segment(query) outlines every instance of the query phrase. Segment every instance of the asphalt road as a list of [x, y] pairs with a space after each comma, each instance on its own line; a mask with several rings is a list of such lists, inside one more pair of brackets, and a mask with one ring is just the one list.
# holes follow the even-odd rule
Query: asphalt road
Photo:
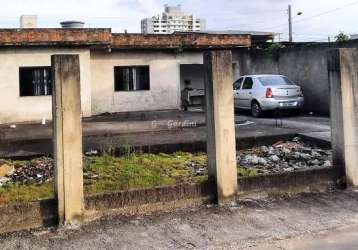
[[[206, 136], [205, 117], [204, 113], [174, 111], [169, 112], [158, 112], [139, 117], [135, 116], [122, 117], [124, 115], [97, 117], [84, 120], [83, 126], [84, 144], [84, 148], [87, 150], [104, 147], [109, 143], [115, 142], [116, 145], [124, 145], [139, 146], [204, 142], [206, 141]], [[312, 136], [330, 141], [330, 120], [326, 117], [300, 116], [286, 116], [281, 119], [272, 118], [254, 118], [243, 113], [236, 113], [236, 121], [248, 120], [246, 124], [236, 123], [236, 138], [253, 138], [266, 136], [301, 133], [308, 136]], [[50, 123], [44, 126], [38, 124], [17, 124], [16, 128], [12, 129], [5, 125], [0, 126], [0, 157], [15, 156], [26, 156], [44, 154], [51, 154], [52, 150], [52, 127]]]

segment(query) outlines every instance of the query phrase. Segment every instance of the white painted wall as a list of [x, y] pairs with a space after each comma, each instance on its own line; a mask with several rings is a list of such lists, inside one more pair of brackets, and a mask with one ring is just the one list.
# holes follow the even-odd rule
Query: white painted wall
[[[92, 85], [92, 114], [99, 114], [107, 112], [124, 112], [158, 110], [179, 109], [181, 104], [180, 81], [180, 64], [203, 64], [203, 54], [198, 52], [177, 54], [170, 52], [166, 53], [162, 52], [130, 52], [112, 51], [111, 53], [107, 52], [91, 52], [91, 59]], [[150, 69], [150, 91], [114, 92], [114, 66], [133, 66], [135, 65], [149, 65]]]
[[18, 48], [14, 49], [0, 49], [0, 123], [9, 123], [33, 121], [41, 121], [42, 118], [52, 119], [52, 96], [24, 97], [20, 97], [19, 84], [19, 67], [44, 66], [51, 66], [51, 55], [56, 54], [78, 54], [80, 55], [82, 110], [84, 116], [91, 116], [91, 89], [90, 58], [90, 51], [85, 49], [63, 49]]
[[[89, 116], [104, 113], [159, 110], [179, 109], [181, 104], [180, 64], [203, 64], [203, 54], [198, 52], [176, 54], [172, 52], [126, 52], [90, 51], [86, 49], [60, 49], [38, 48], [18, 48], [14, 49], [0, 49], [0, 123], [35, 122], [40, 122], [42, 118], [52, 119], [52, 96], [20, 97], [19, 84], [19, 67], [51, 66], [51, 54], [80, 54], [81, 81], [81, 99], [83, 116]], [[150, 91], [114, 92], [114, 66], [130, 66], [132, 65], [150, 65]]]

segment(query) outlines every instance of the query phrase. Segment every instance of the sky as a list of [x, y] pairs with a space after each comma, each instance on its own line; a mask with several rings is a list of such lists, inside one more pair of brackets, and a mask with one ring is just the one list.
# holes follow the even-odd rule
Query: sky
[[[181, 4], [184, 11], [207, 20], [207, 30], [244, 30], [267, 31], [280, 33], [281, 40], [286, 40], [288, 35], [287, 5], [291, 3], [294, 17], [293, 21], [294, 41], [327, 41], [329, 36], [333, 39], [341, 31], [347, 34], [358, 33], [358, 1], [350, 0], [247, 0], [117, 0], [12, 0], [1, 0], [4, 1], [0, 9], [0, 28], [14, 28], [19, 27], [19, 17], [23, 14], [38, 14], [39, 27], [60, 27], [59, 22], [65, 20], [80, 20], [86, 22], [86, 27], [97, 28], [101, 27], [112, 28], [113, 32], [122, 32], [126, 30], [130, 32], [140, 32], [140, 20], [145, 17], [149, 17], [162, 13], [165, 4], [174, 5]], [[299, 17], [295, 14], [299, 12], [303, 12]]]

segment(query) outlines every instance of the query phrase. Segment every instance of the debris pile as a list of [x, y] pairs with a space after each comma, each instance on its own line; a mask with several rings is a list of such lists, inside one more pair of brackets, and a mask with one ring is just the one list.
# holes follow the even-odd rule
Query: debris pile
[[13, 172], [7, 175], [11, 180], [13, 182], [24, 184], [40, 184], [50, 182], [53, 178], [53, 159], [46, 157], [40, 157], [42, 158], [37, 158], [30, 161], [23, 161], [15, 162], [14, 168]]
[[187, 165], [187, 166], [192, 172], [193, 176], [203, 176], [207, 174], [208, 173], [207, 166], [205, 165], [200, 164], [196, 162], [189, 162]]
[[291, 141], [284, 142], [282, 141], [278, 142], [271, 146], [267, 147], [268, 146], [257, 147], [247, 150], [242, 150], [237, 152], [237, 162], [240, 167], [247, 168], [253, 168], [257, 169], [259, 174], [269, 174], [285, 172], [290, 172], [298, 170], [317, 168], [327, 168], [332, 167], [332, 150], [325, 150], [315, 147], [310, 146], [301, 142], [300, 138], [295, 138]]
[[14, 167], [7, 164], [3, 161], [0, 161], [0, 187], [12, 180], [6, 176], [10, 175], [9, 174], [13, 173], [14, 169]]
[[[14, 161], [10, 163], [6, 163], [0, 160], [0, 187], [6, 184], [12, 183], [23, 184], [40, 184], [47, 183], [53, 180], [54, 176], [54, 162], [52, 158], [46, 157], [42, 157], [40, 158], [36, 158], [32, 160], [22, 161]], [[88, 172], [85, 167], [84, 172], [84, 179], [97, 179], [100, 177], [98, 175], [89, 171]]]

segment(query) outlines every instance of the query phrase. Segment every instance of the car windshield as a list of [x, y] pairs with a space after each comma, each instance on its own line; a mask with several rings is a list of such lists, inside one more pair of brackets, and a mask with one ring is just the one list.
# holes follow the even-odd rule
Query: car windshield
[[284, 76], [261, 76], [263, 77], [258, 77], [259, 80], [263, 86], [270, 86], [287, 85], [293, 85], [295, 84], [286, 77]]

